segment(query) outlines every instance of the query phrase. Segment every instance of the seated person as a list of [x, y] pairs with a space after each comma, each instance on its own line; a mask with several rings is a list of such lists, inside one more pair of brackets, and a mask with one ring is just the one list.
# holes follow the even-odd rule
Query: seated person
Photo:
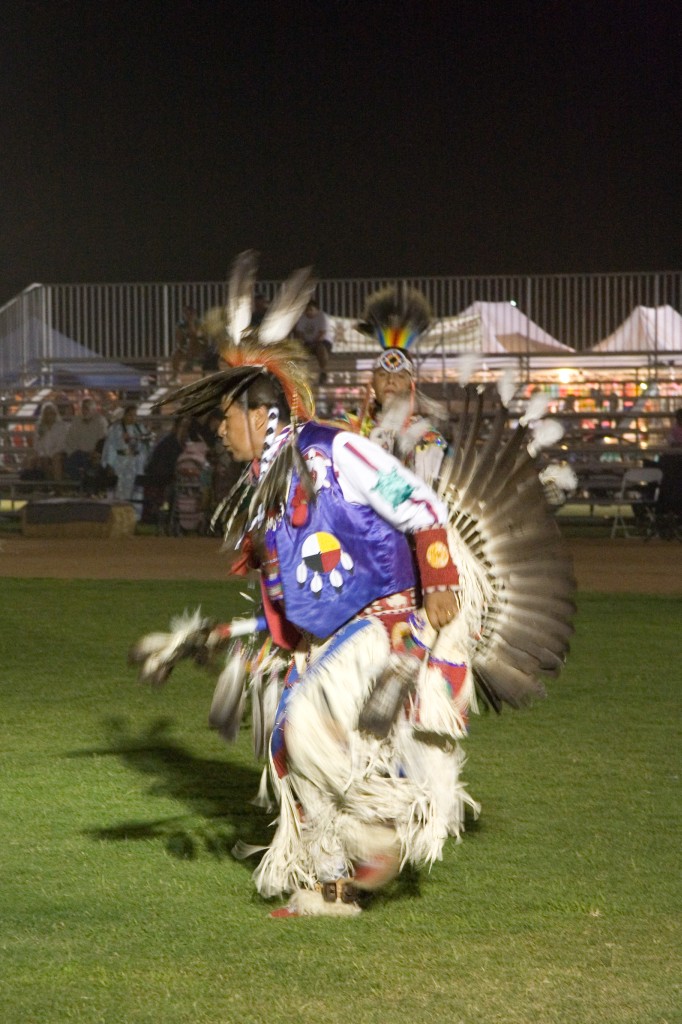
[[45, 401], [41, 407], [39, 420], [36, 427], [31, 455], [20, 475], [22, 479], [31, 480], [50, 479], [60, 481], [62, 477], [66, 437], [70, 425], [61, 419], [56, 404], [51, 401]]
[[106, 497], [113, 491], [117, 484], [117, 476], [110, 466], [102, 464], [102, 454], [106, 440], [102, 437], [97, 443], [89, 458], [89, 462], [82, 474], [82, 489], [87, 496], [94, 497]]
[[316, 358], [319, 366], [319, 384], [325, 384], [327, 379], [327, 370], [333, 343], [332, 325], [327, 315], [320, 309], [319, 304], [312, 298], [308, 303], [303, 314], [296, 323], [294, 331], [295, 335], [303, 344], [306, 350]]
[[103, 441], [108, 431], [108, 424], [106, 418], [98, 412], [94, 400], [90, 397], [85, 397], [81, 403], [81, 413], [72, 420], [65, 438], [65, 452], [64, 469], [65, 475], [72, 479], [81, 480], [86, 472], [90, 471], [93, 463], [93, 458], [98, 442]]

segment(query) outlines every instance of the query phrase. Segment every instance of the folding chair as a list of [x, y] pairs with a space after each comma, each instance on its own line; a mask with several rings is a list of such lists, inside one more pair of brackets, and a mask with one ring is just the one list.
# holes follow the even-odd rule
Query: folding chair
[[[618, 530], [622, 529], [624, 538], [639, 535], [652, 536], [655, 531], [655, 517], [663, 471], [658, 468], [627, 469], [623, 475], [619, 492], [614, 501], [616, 508], [611, 531], [611, 538], [615, 537]], [[636, 530], [631, 532], [627, 521], [634, 518]]]

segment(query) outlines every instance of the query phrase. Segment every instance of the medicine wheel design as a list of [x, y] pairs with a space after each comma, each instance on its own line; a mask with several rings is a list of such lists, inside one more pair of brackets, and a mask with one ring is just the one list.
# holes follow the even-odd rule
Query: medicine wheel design
[[340, 567], [350, 573], [354, 566], [351, 556], [343, 550], [339, 541], [334, 535], [322, 531], [312, 534], [306, 538], [301, 549], [302, 560], [299, 564], [296, 571], [297, 582], [301, 585], [306, 583], [309, 573], [313, 573], [309, 588], [316, 595], [321, 592], [323, 584], [323, 576], [328, 576], [330, 582], [337, 591], [343, 587], [344, 579]]

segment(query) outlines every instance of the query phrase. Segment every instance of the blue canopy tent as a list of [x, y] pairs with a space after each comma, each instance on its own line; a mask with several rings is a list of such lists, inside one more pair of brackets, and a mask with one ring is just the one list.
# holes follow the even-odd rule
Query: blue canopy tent
[[36, 318], [31, 318], [26, 326], [18, 328], [0, 338], [0, 383], [4, 385], [31, 384], [64, 388], [81, 387], [97, 389], [124, 390], [134, 392], [142, 390], [142, 374], [129, 366], [100, 356], [75, 340], [48, 326]]

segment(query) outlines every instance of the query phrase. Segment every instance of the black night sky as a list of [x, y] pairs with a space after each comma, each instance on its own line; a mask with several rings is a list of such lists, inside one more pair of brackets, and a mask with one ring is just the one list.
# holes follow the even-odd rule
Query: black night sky
[[279, 276], [310, 262], [322, 277], [423, 274], [544, 273], [681, 269], [680, 127], [682, 15], [675, 1], [541, 2], [330, 0], [322, 3], [251, 0], [232, 2], [5, 0], [0, 37], [0, 304], [32, 282], [221, 280], [236, 252], [250, 246], [260, 250], [263, 277]]

